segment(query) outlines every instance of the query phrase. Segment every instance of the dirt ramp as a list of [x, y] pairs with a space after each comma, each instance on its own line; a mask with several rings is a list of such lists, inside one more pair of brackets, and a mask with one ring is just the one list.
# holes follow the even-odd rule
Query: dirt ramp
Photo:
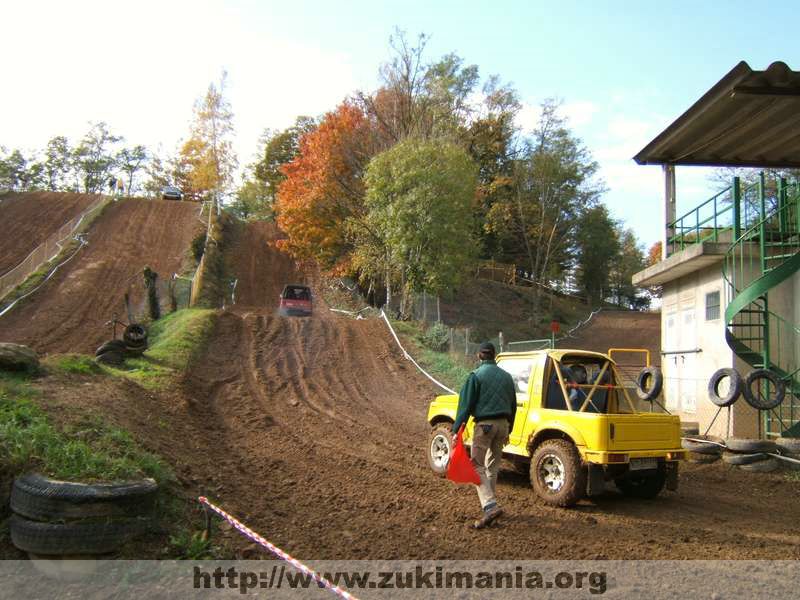
[[254, 222], [232, 225], [233, 243], [227, 254], [228, 268], [237, 280], [236, 291], [236, 303], [241, 306], [277, 308], [279, 295], [286, 284], [292, 283], [309, 284], [309, 276], [299, 269], [295, 262], [291, 257], [275, 248], [274, 242], [284, 237], [275, 224], [266, 222]]
[[0, 196], [0, 220], [6, 233], [0, 236], [0, 275], [16, 266], [35, 248], [56, 232], [68, 221], [78, 216], [101, 196], [90, 194], [44, 192], [33, 192], [29, 193], [11, 193]]
[[68, 263], [61, 268], [41, 289], [0, 318], [0, 340], [29, 345], [41, 353], [68, 352], [92, 353], [99, 344], [110, 336], [110, 329], [104, 325], [116, 313], [124, 319], [125, 312], [123, 298], [131, 283], [147, 265], [165, 278], [180, 270], [185, 260], [192, 238], [204, 227], [197, 217], [199, 208], [195, 203], [155, 200], [127, 199], [109, 205], [87, 233], [88, 244]]
[[640, 348], [650, 350], [651, 364], [660, 365], [661, 337], [661, 326], [660, 312], [614, 311], [600, 311], [586, 324], [580, 327], [568, 337], [557, 342], [557, 348], [571, 348], [603, 352], [607, 352], [609, 348]]

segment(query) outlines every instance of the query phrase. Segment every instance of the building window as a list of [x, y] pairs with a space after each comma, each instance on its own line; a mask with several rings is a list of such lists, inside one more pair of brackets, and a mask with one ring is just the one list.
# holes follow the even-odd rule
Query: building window
[[720, 318], [720, 291], [716, 291], [711, 293], [706, 294], [705, 309], [705, 317], [706, 321], [712, 321]]

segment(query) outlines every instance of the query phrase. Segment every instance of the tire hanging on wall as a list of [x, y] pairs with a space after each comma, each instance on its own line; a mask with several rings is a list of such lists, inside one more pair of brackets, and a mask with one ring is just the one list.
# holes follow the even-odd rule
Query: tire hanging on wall
[[[714, 372], [711, 377], [708, 384], [708, 396], [712, 403], [719, 407], [728, 407], [734, 404], [738, 399], [742, 393], [743, 383], [740, 375], [735, 369], [729, 368], [721, 368]], [[730, 378], [730, 386], [728, 392], [723, 397], [719, 393], [719, 384], [726, 378]]]
[[[770, 410], [780, 405], [785, 397], [786, 387], [785, 383], [779, 376], [769, 369], [756, 369], [748, 374], [745, 380], [744, 385], [743, 392], [745, 399], [749, 405], [758, 410]], [[770, 398], [762, 398], [758, 393], [754, 394], [752, 388], [753, 384], [759, 382], [759, 380], [765, 380], [775, 387], [774, 395]]]

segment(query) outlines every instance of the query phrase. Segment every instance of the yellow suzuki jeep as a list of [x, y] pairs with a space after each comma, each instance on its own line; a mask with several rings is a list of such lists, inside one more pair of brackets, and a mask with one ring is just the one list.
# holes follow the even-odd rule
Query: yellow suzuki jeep
[[[677, 489], [678, 461], [684, 458], [685, 451], [681, 449], [680, 422], [677, 416], [655, 412], [651, 403], [648, 411], [637, 410], [638, 399], [625, 388], [615, 362], [605, 354], [576, 350], [559, 349], [532, 352], [502, 353], [497, 356], [497, 364], [512, 375], [517, 391], [517, 413], [503, 456], [519, 466], [528, 466], [533, 489], [548, 505], [571, 506], [585, 496], [602, 493], [605, 481], [614, 481], [621, 493], [640, 498], [654, 498], [665, 486], [671, 490]], [[452, 435], [449, 430], [456, 416], [458, 395], [438, 396], [430, 405], [427, 419], [432, 428], [428, 446], [428, 462], [436, 474], [444, 476], [450, 456]], [[465, 443], [470, 444], [474, 423], [470, 418], [465, 431]], [[653, 398], [659, 393], [654, 384], [646, 397]]]

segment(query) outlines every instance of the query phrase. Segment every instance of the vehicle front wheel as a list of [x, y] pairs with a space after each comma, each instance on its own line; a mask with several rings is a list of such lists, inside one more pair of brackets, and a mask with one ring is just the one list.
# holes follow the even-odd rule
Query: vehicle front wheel
[[427, 453], [429, 465], [435, 474], [441, 477], [445, 477], [447, 472], [447, 468], [452, 450], [452, 436], [450, 423], [440, 423], [435, 426], [430, 433]]
[[587, 469], [582, 463], [580, 455], [574, 444], [564, 439], [552, 439], [544, 442], [535, 449], [530, 466], [530, 480], [535, 491], [547, 504], [563, 507], [572, 506], [585, 496], [587, 477]]
[[642, 499], [651, 499], [656, 497], [663, 489], [666, 481], [666, 470], [663, 464], [656, 470], [642, 473], [630, 472], [622, 477], [615, 479], [615, 483], [618, 489], [626, 496]]

